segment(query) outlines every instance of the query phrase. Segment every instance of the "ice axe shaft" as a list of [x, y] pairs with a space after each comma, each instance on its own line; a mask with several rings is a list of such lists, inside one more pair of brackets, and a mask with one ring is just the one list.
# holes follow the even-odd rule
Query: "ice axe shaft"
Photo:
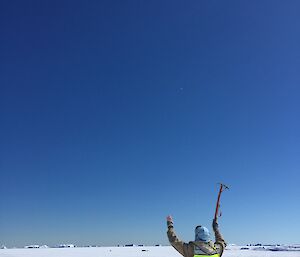
[[218, 195], [216, 207], [214, 219], [217, 220], [218, 216], [219, 209], [220, 205], [220, 200], [222, 192], [226, 189], [229, 189], [229, 187], [224, 184], [220, 183], [220, 187]]

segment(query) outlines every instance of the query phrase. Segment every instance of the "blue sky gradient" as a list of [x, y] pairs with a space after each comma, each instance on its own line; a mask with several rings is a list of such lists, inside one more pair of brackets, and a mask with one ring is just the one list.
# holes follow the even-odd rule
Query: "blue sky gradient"
[[300, 139], [300, 72], [299, 1], [156, 1], [0, 1], [1, 62], [0, 89], [0, 161], [1, 179], [0, 244], [19, 246], [36, 243], [53, 245], [61, 243], [112, 245], [128, 243], [167, 244], [165, 216], [173, 214], [178, 234], [185, 241], [193, 240], [193, 228], [199, 224], [210, 226], [214, 211], [218, 188], [216, 183], [220, 181], [230, 184], [231, 189], [222, 196], [223, 217], [219, 219], [221, 230], [228, 243], [299, 243], [300, 215], [299, 199]]

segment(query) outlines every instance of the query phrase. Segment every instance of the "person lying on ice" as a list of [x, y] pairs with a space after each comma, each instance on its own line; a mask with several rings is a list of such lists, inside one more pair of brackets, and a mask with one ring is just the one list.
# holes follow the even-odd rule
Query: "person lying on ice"
[[167, 216], [167, 223], [168, 229], [167, 233], [169, 240], [171, 244], [179, 253], [185, 257], [204, 257], [208, 256], [213, 257], [221, 257], [226, 246], [226, 243], [223, 238], [219, 231], [218, 226], [217, 220], [213, 219], [213, 228], [215, 235], [215, 243], [211, 242], [209, 230], [205, 227], [201, 226], [197, 226], [195, 229], [195, 241], [191, 241], [188, 243], [184, 243], [183, 241], [179, 240], [175, 233], [173, 225], [173, 220], [171, 216]]

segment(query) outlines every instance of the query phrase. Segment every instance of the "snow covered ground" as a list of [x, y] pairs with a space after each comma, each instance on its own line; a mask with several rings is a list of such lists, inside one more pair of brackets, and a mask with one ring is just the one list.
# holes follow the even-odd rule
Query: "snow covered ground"
[[[172, 247], [168, 246], [163, 246], [161, 247], [108, 247], [86, 248], [55, 248], [33, 249], [0, 249], [0, 257], [122, 257], [180, 257], [181, 255], [175, 251]], [[240, 250], [240, 247], [232, 247], [225, 251], [222, 257], [300, 257], [300, 251], [271, 251], [262, 249], [258, 249]]]

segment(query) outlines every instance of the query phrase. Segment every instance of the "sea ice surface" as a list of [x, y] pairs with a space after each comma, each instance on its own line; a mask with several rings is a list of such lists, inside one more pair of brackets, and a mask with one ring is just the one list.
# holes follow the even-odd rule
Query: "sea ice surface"
[[[18, 249], [0, 249], [0, 257], [182, 257], [179, 253], [170, 246], [148, 247], [106, 247], [84, 248], [76, 247], [78, 248], [62, 248]], [[300, 257], [300, 251], [265, 251], [245, 250], [233, 249], [231, 250], [226, 250], [222, 257]]]

